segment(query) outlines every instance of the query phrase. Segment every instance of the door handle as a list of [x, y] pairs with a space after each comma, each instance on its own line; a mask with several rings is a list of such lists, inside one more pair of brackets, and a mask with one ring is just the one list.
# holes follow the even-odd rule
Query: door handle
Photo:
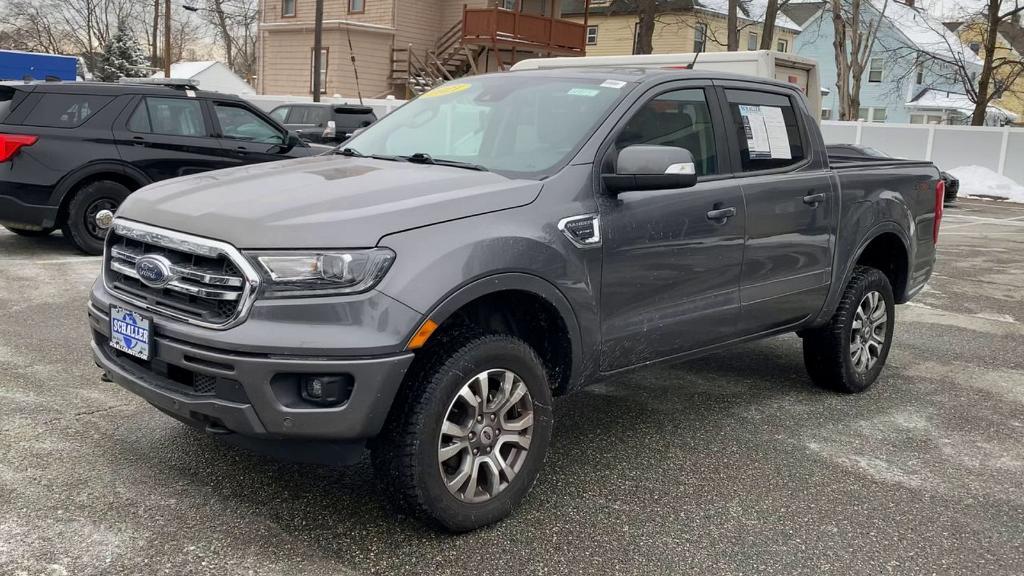
[[728, 207], [726, 208], [716, 209], [706, 212], [707, 219], [719, 224], [725, 223], [727, 219], [736, 215], [736, 211], [735, 207]]
[[140, 136], [136, 136], [132, 137], [132, 142], [134, 146], [146, 146], [146, 143], [144, 138]]
[[803, 197], [802, 202], [812, 207], [816, 207], [817, 205], [825, 200], [825, 195], [826, 194], [822, 193], [808, 195]]

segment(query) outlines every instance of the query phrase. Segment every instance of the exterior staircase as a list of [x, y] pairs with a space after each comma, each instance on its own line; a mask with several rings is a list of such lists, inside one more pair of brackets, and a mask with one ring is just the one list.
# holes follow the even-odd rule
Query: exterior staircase
[[411, 44], [407, 48], [393, 48], [391, 80], [396, 96], [411, 98], [417, 96], [449, 80], [477, 73], [476, 62], [482, 52], [482, 48], [466, 46], [462, 42], [462, 22], [458, 21], [446, 31], [432, 47], [421, 51]]

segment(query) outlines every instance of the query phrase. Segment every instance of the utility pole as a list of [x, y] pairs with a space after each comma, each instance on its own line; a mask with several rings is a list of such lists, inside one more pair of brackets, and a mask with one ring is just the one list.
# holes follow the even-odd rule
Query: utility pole
[[323, 6], [323, 0], [316, 0], [315, 7], [314, 41], [313, 52], [313, 83], [312, 81], [313, 93], [312, 98], [314, 102], [320, 102], [321, 85], [322, 49]]
[[171, 78], [171, 0], [165, 0], [164, 17], [164, 72], [165, 78]]

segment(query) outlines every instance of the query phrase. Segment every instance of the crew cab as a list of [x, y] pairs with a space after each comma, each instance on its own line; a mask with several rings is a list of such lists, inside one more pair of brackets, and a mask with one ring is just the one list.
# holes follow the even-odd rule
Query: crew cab
[[195, 89], [194, 81], [177, 79], [133, 79], [121, 84], [78, 82], [12, 83], [0, 84], [0, 225], [21, 236], [45, 236], [57, 229], [78, 248], [87, 254], [101, 254], [105, 232], [95, 227], [95, 215], [103, 210], [114, 210], [131, 192], [147, 184], [169, 178], [235, 166], [314, 155], [315, 151], [250, 103], [236, 96]]
[[933, 269], [943, 196], [938, 170], [929, 162], [883, 159], [831, 164], [814, 116], [797, 86], [772, 80], [707, 71], [587, 67], [502, 73], [458, 79], [422, 95], [353, 138], [338, 154], [206, 173], [149, 185], [122, 203], [107, 234], [103, 273], [94, 286], [88, 310], [95, 358], [108, 377], [167, 414], [232, 442], [296, 458], [352, 462], [368, 447], [381, 485], [398, 507], [449, 531], [467, 531], [502, 519], [525, 497], [539, 473], [552, 436], [552, 397], [653, 364], [685, 360], [759, 338], [794, 332], [803, 337], [804, 361], [812, 382], [843, 393], [862, 392], [878, 380], [893, 341], [894, 306], [908, 301], [924, 287]]

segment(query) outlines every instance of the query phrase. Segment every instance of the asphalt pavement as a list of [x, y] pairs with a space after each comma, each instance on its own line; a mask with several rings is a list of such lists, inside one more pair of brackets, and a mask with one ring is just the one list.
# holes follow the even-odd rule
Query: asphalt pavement
[[0, 232], [0, 575], [129, 574], [305, 575], [374, 574], [1024, 574], [1024, 206], [965, 200], [947, 212], [936, 273], [925, 292], [898, 310], [894, 348], [879, 383], [865, 395], [841, 396], [813, 388], [804, 372], [798, 337], [778, 337], [682, 364], [636, 372], [556, 401], [553, 443], [544, 471], [528, 499], [509, 520], [462, 537], [440, 534], [390, 512], [365, 461], [346, 470], [282, 463], [231, 448], [175, 422], [113, 384], [102, 382], [90, 358], [85, 309], [89, 287], [99, 271], [100, 259], [80, 256], [58, 236], [28, 240]]

